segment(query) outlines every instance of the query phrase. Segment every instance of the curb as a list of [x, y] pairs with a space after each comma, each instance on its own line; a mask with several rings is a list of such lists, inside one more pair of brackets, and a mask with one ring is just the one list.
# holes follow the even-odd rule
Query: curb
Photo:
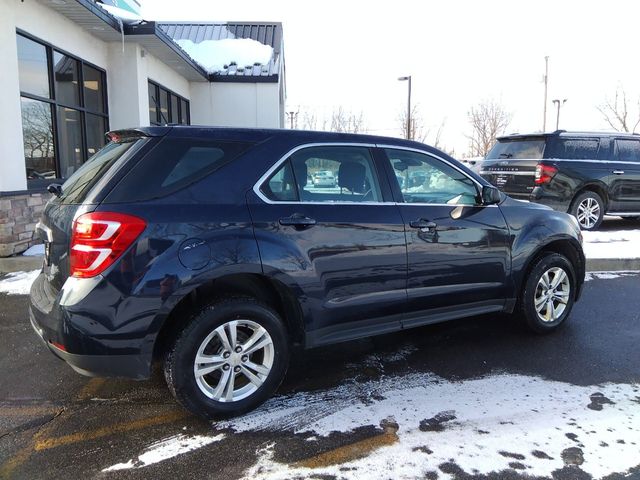
[[[586, 264], [586, 268], [587, 272], [602, 271], [640, 271], [640, 258], [632, 258], [628, 259], [587, 259]], [[43, 256], [16, 256], [14, 257], [0, 258], [0, 274], [21, 271], [30, 271], [40, 269], [43, 262]]]

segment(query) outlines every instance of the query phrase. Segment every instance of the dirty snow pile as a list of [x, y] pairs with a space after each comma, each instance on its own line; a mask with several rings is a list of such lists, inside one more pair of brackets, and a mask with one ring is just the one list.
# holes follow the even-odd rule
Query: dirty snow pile
[[609, 259], [615, 259], [636, 258], [640, 258], [640, 229], [638, 230], [598, 231], [584, 231], [583, 235], [584, 241], [583, 246], [586, 258]]
[[397, 426], [397, 439], [357, 458], [338, 464], [329, 464], [314, 468], [277, 462], [271, 445], [258, 452], [258, 460], [245, 474], [247, 479], [317, 478], [324, 475], [342, 478], [436, 478], [453, 479], [461, 470], [469, 474], [486, 474], [511, 469], [533, 476], [548, 476], [567, 465], [576, 465], [596, 479], [615, 472], [624, 472], [638, 465], [640, 439], [640, 389], [638, 385], [612, 384], [584, 387], [519, 375], [501, 375], [457, 382], [422, 373], [395, 378], [385, 378], [378, 382], [352, 383], [324, 392], [302, 393], [270, 400], [265, 406], [243, 417], [213, 425], [218, 428], [231, 428], [236, 431], [291, 431], [306, 436], [308, 441], [315, 441], [334, 432], [349, 432], [361, 427], [389, 423]]
[[256, 64], [264, 65], [268, 64], [271, 59], [273, 52], [272, 47], [251, 39], [235, 39], [207, 40], [196, 43], [187, 39], [180, 39], [176, 41], [184, 51], [210, 74], [223, 70], [225, 66], [235, 63], [238, 68], [242, 68]]
[[40, 269], [28, 272], [20, 272], [10, 273], [5, 277], [0, 280], [0, 293], [4, 293], [16, 295], [28, 295], [32, 284], [40, 273]]

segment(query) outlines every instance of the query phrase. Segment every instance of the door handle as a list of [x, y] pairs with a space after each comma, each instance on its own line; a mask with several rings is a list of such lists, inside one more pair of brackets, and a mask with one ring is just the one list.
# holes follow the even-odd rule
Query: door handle
[[293, 215], [279, 219], [279, 224], [283, 226], [293, 226], [297, 228], [305, 228], [313, 226], [316, 224], [316, 220], [301, 214], [293, 214]]
[[625, 172], [622, 170], [613, 170], [612, 173], [618, 175], [623, 175]]
[[423, 219], [419, 219], [410, 222], [410, 226], [413, 228], [420, 229], [423, 231], [428, 231], [436, 228], [437, 224], [434, 222]]

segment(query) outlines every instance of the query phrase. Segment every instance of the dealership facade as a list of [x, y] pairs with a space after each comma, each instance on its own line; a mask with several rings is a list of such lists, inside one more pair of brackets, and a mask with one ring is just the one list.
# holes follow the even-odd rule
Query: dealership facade
[[[284, 120], [285, 81], [282, 26], [278, 23], [164, 23], [145, 21], [138, 16], [139, 6], [135, 0], [111, 0], [104, 4], [89, 0], [5, 0], [0, 5], [0, 38], [5, 64], [0, 82], [0, 257], [21, 253], [33, 243], [33, 230], [48, 198], [47, 185], [61, 182], [68, 177], [105, 143], [105, 131], [146, 125], [180, 124], [281, 128]], [[268, 50], [261, 62], [238, 63], [234, 58], [234, 42], [246, 49], [248, 42]], [[211, 51], [226, 56], [215, 70], [184, 45], [203, 46], [203, 42], [213, 47], [224, 44], [225, 48]]]

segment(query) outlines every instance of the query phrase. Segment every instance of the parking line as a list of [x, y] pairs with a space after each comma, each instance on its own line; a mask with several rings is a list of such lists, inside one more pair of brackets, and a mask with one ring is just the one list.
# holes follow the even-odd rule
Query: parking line
[[112, 425], [88, 431], [79, 432], [55, 438], [46, 438], [35, 442], [34, 451], [40, 451], [50, 449], [65, 445], [92, 440], [106, 436], [129, 431], [142, 429], [148, 427], [169, 423], [190, 416], [185, 410], [175, 410], [164, 414], [156, 416]]
[[373, 451], [385, 446], [392, 445], [398, 441], [398, 437], [395, 431], [390, 431], [347, 445], [337, 448], [297, 462], [292, 466], [296, 467], [313, 468], [318, 468], [341, 464], [364, 457]]
[[95, 396], [100, 389], [102, 387], [106, 380], [105, 378], [99, 378], [91, 378], [84, 386], [77, 395], [76, 398], [78, 400], [85, 400]]

